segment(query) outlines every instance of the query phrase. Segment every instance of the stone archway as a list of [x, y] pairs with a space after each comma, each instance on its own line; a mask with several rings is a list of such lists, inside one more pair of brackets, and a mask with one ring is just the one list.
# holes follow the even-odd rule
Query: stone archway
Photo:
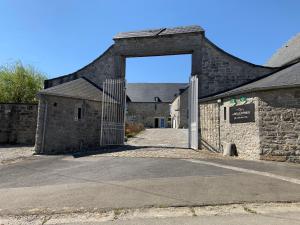
[[[113, 38], [114, 42], [104, 53], [92, 62], [74, 73], [52, 79], [45, 81], [45, 88], [47, 88], [84, 77], [90, 80], [101, 87], [104, 81], [108, 79], [125, 78], [126, 58], [131, 57], [158, 56], [169, 55], [188, 54], [192, 54], [191, 76], [197, 76], [198, 84], [198, 98], [205, 97], [234, 88], [264, 76], [270, 73], [276, 69], [252, 64], [227, 53], [215, 45], [206, 38], [204, 30], [199, 26], [186, 26], [188, 27], [167, 28], [119, 33]], [[38, 124], [42, 124], [44, 118], [39, 116]], [[37, 137], [42, 135], [37, 132]], [[197, 111], [198, 117], [200, 116]]]
[[133, 57], [156, 56], [186, 54], [192, 54], [191, 76], [197, 75], [199, 84], [199, 97], [204, 97], [234, 88], [270, 73], [275, 69], [258, 65], [247, 62], [227, 53], [215, 45], [205, 37], [205, 31], [199, 26], [185, 26], [187, 27], [167, 28], [119, 33], [113, 38], [114, 42], [105, 52], [92, 62], [75, 72], [70, 74], [51, 79], [45, 81], [45, 89], [54, 86], [83, 77], [90, 79], [98, 85], [101, 86], [105, 79], [112, 78], [120, 78], [125, 77], [125, 61], [126, 57]]

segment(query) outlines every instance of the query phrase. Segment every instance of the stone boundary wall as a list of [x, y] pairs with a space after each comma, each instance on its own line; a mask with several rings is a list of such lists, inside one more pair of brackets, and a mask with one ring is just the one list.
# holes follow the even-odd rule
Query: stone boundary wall
[[37, 124], [37, 113], [38, 109], [37, 104], [29, 104], [7, 103], [0, 103], [0, 144], [15, 144], [34, 145], [35, 141], [35, 136]]

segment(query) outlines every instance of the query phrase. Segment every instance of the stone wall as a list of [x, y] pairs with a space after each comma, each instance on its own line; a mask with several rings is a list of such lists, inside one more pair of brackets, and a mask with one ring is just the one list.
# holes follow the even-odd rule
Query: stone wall
[[154, 126], [154, 121], [155, 117], [157, 117], [164, 118], [166, 127], [168, 127], [168, 119], [170, 116], [170, 103], [164, 103], [160, 102], [154, 103], [131, 102], [130, 102], [128, 102], [127, 105], [127, 111], [126, 120], [130, 122], [142, 123], [145, 127], [149, 128], [153, 128]]
[[[170, 111], [172, 124], [172, 128], [188, 128], [188, 89], [187, 89], [174, 99], [172, 103], [171, 102]], [[175, 124], [174, 122], [175, 120]]]
[[227, 53], [220, 49], [207, 39], [205, 39], [203, 48], [202, 49], [202, 61], [201, 72], [199, 78], [199, 97], [209, 96], [210, 95], [228, 90], [246, 83], [252, 80], [263, 76], [275, 70], [270, 68], [269, 68], [252, 64], [242, 60]]
[[293, 89], [285, 89], [260, 92], [258, 93], [259, 101], [259, 121], [261, 144], [261, 159], [272, 160], [300, 162], [300, 88], [295, 88]]
[[188, 100], [189, 95], [188, 92], [189, 92], [187, 88], [180, 96], [180, 123], [179, 127], [182, 128], [188, 128], [188, 104], [189, 98]]
[[[220, 152], [227, 142], [236, 144], [239, 157], [247, 159], [258, 159], [284, 161], [300, 162], [300, 88], [294, 88], [292, 89], [281, 89], [266, 91], [262, 91], [249, 94], [240, 95], [229, 98], [222, 99], [222, 103], [218, 104], [214, 101], [200, 103], [200, 115], [201, 137], [204, 142], [203, 146], [206, 147], [205, 143], [208, 143], [209, 147], [213, 147], [213, 150], [218, 150], [217, 140], [220, 136]], [[239, 123], [233, 124], [229, 123], [229, 108], [232, 106], [231, 99], [236, 99], [237, 105], [252, 103], [255, 105], [255, 122]], [[247, 99], [247, 103], [238, 100], [243, 96]], [[220, 120], [220, 131], [217, 126], [218, 116]], [[226, 120], [224, 117], [224, 111], [226, 107]]]
[[0, 103], [0, 144], [20, 144], [33, 145], [35, 141], [35, 135], [37, 123], [37, 104], [6, 104]]
[[117, 78], [122, 76], [123, 75], [117, 73], [114, 71], [115, 67], [115, 64], [118, 59], [115, 55], [114, 45], [112, 45], [100, 56], [92, 62], [87, 65], [79, 70], [71, 74], [51, 79], [45, 81], [45, 88], [47, 88], [61, 84], [66, 82], [71, 81], [83, 76], [94, 82], [100, 86], [102, 86], [102, 84], [106, 78]]
[[180, 124], [180, 95], [176, 97], [173, 101], [170, 106], [170, 110], [171, 122], [171, 127], [174, 128], [178, 129]]
[[[37, 140], [35, 149], [37, 153], [46, 154], [64, 153], [75, 152], [81, 150], [94, 148], [100, 146], [101, 109], [101, 102], [61, 97], [42, 95], [44, 96], [40, 96], [39, 113], [39, 123], [36, 140]], [[82, 107], [82, 119], [76, 121], [76, 110], [78, 106]]]
[[[246, 159], [259, 159], [260, 150], [259, 127], [258, 122], [259, 124], [258, 103], [258, 98], [251, 94], [246, 94], [241, 96], [235, 96], [232, 98], [236, 99], [237, 105], [241, 105], [245, 104], [254, 103], [255, 109], [255, 122], [239, 123], [231, 124], [229, 121], [229, 115], [230, 107], [234, 106], [230, 101], [231, 98], [224, 99], [223, 103], [220, 108], [220, 132], [221, 146], [225, 146], [226, 143], [233, 143], [237, 146], [238, 157]], [[247, 102], [242, 102], [239, 100], [242, 96], [247, 98]], [[224, 120], [224, 110], [226, 106], [226, 120]]]
[[202, 146], [212, 151], [216, 151], [218, 152], [222, 151], [220, 144], [219, 131], [220, 133], [219, 127], [220, 129], [219, 122], [220, 118], [219, 113], [219, 105], [215, 102], [210, 102], [208, 103], [201, 103], [199, 109], [200, 113], [200, 117], [199, 121], [200, 127], [201, 142]]
[[[259, 131], [258, 108], [258, 98], [250, 94], [246, 94], [242, 96], [247, 98], [247, 103], [239, 101], [241, 96], [233, 96], [232, 98], [236, 99], [236, 104], [231, 103], [231, 98], [226, 98], [219, 104], [215, 101], [200, 104], [200, 112], [201, 136], [205, 143], [203, 144], [206, 148], [206, 144], [214, 150], [220, 152], [224, 149], [226, 143], [233, 143], [236, 145], [238, 156], [245, 159], [259, 159], [260, 149]], [[229, 111], [230, 107], [249, 103], [254, 103], [255, 107], [255, 122], [239, 123], [230, 124], [229, 120]], [[226, 115], [224, 115], [224, 110]]]

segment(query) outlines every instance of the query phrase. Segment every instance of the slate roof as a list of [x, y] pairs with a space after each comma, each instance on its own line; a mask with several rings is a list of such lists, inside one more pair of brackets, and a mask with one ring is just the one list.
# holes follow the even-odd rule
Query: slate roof
[[91, 100], [96, 101], [101, 101], [102, 99], [102, 92], [101, 88], [97, 87], [94, 83], [89, 80], [85, 78], [78, 78], [78, 79], [68, 82], [40, 91], [38, 94], [47, 95], [51, 95], [58, 96], [75, 98]]
[[153, 29], [137, 31], [127, 32], [122, 32], [117, 34], [112, 38], [115, 39], [131, 38], [146, 37], [150, 37], [159, 36], [176, 34], [193, 33], [203, 33], [204, 31], [204, 29], [199, 26], [193, 25], [195, 26], [184, 26], [172, 28], [165, 28]]
[[241, 94], [258, 91], [267, 90], [277, 89], [281, 88], [285, 88], [300, 87], [300, 62], [294, 64], [287, 67], [284, 67], [280, 70], [266, 77], [250, 83], [231, 90], [226, 92], [209, 97], [202, 98], [200, 101], [202, 102], [231, 96], [239, 94]]
[[278, 67], [286, 64], [300, 58], [300, 33], [297, 34], [297, 35], [292, 38], [285, 44], [270, 58], [266, 64], [266, 66], [274, 67]]
[[161, 102], [172, 102], [173, 99], [180, 93], [180, 89], [182, 89], [186, 88], [188, 84], [186, 83], [128, 83], [127, 86], [127, 95], [131, 101], [132, 102], [155, 102], [155, 97], [158, 97]]

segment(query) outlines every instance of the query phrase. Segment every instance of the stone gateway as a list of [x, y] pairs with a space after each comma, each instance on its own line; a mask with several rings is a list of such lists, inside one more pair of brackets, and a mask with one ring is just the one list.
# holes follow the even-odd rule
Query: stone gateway
[[[76, 72], [45, 81], [45, 91], [52, 88], [53, 93], [50, 95], [59, 98], [66, 98], [56, 93], [56, 88], [79, 79], [84, 79], [101, 91], [104, 80], [125, 78], [126, 57], [136, 57], [187, 54], [192, 55], [191, 75], [197, 81], [199, 104], [198, 110], [199, 124], [198, 128], [200, 148], [206, 148], [216, 151], [222, 151], [223, 142], [235, 142], [239, 155], [251, 158], [269, 158], [264, 156], [279, 156], [283, 159], [297, 158], [299, 154], [298, 120], [299, 114], [299, 67], [295, 56], [291, 61], [276, 65], [275, 61], [280, 59], [273, 60], [271, 66], [255, 65], [240, 59], [227, 53], [208, 40], [203, 29], [198, 26], [189, 26], [185, 27], [166, 28], [120, 33], [114, 37], [114, 44], [107, 49], [104, 53], [92, 62]], [[56, 131], [66, 129], [62, 127], [58, 122], [54, 122], [57, 115], [45, 112], [45, 101], [41, 99], [39, 109], [38, 126], [36, 138], [36, 152], [41, 153], [48, 153], [55, 150], [46, 147], [40, 143], [53, 143], [60, 133]], [[252, 105], [251, 112], [255, 119], [249, 117], [245, 123], [230, 123], [230, 107], [244, 108], [247, 104]], [[69, 133], [72, 140], [72, 149], [78, 149], [82, 146], [97, 145], [97, 137], [89, 138], [89, 129], [81, 129], [82, 136], [77, 138], [75, 134]], [[57, 146], [55, 152], [70, 149], [66, 141]], [[96, 120], [91, 118], [81, 122], [81, 127], [89, 127], [91, 122]], [[238, 102], [234, 106], [230, 100], [233, 96], [236, 99], [247, 98], [246, 102]], [[52, 130], [48, 129], [44, 125], [45, 118], [52, 127]], [[65, 108], [71, 103], [73, 108], [77, 103], [69, 101], [64, 104]], [[95, 114], [94, 118], [100, 115], [94, 109], [89, 115]], [[64, 118], [73, 117], [73, 113], [65, 113]], [[83, 101], [87, 97], [76, 96]], [[93, 125], [91, 127], [95, 130], [99, 129]], [[47, 140], [50, 136], [53, 139]]]

